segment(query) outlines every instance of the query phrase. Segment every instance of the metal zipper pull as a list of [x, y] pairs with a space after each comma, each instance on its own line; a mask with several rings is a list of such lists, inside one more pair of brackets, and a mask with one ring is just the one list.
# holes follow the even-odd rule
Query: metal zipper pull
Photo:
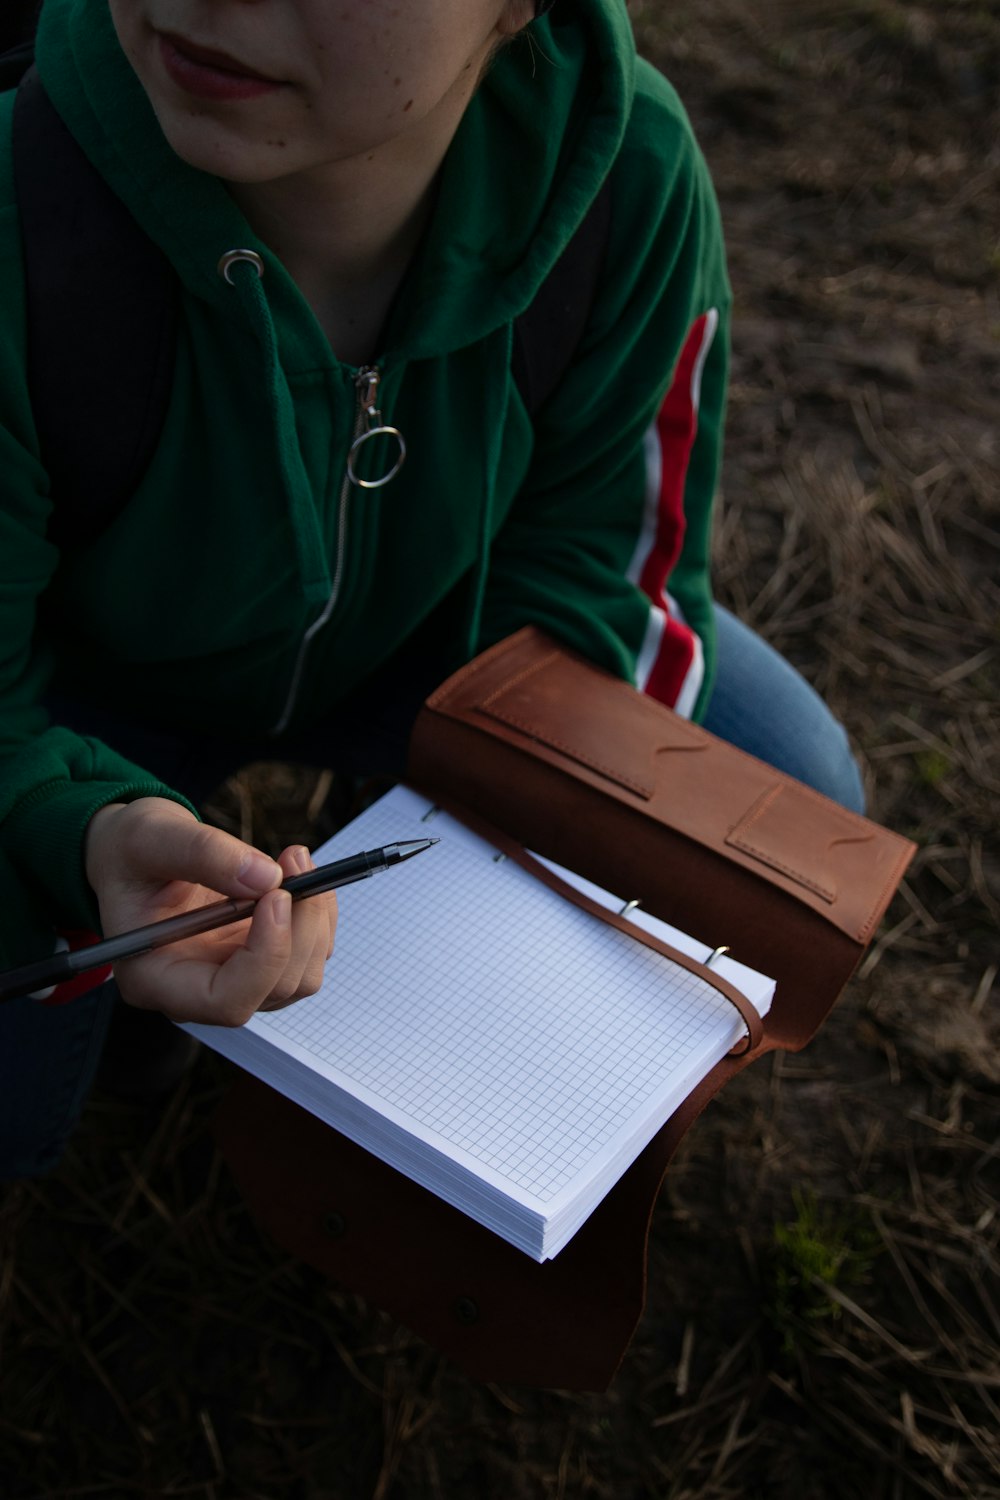
[[[389, 483], [399, 471], [406, 458], [406, 443], [401, 433], [396, 427], [384, 424], [378, 402], [381, 373], [377, 366], [365, 366], [360, 368], [355, 379], [359, 405], [356, 435], [350, 447], [347, 464], [347, 475], [353, 485], [366, 489], [377, 489]], [[359, 476], [354, 467], [365, 444], [378, 437], [394, 439], [398, 445], [398, 455], [392, 467], [378, 479], [367, 479]]]

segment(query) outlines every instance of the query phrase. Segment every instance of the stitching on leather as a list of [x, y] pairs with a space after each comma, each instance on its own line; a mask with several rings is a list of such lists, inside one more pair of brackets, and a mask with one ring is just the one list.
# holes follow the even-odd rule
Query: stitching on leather
[[487, 697], [477, 706], [481, 708], [487, 708], [501, 695], [505, 693], [522, 681], [527, 680], [558, 657], [560, 653], [553, 649], [547, 656], [516, 673], [511, 677], [506, 679]]
[[756, 846], [743, 838], [731, 836], [728, 841], [733, 845], [760, 859], [776, 870], [818, 895], [832, 904], [836, 900], [837, 892], [821, 885], [791, 866], [774, 857], [772, 853]]
[[510, 638], [505, 638], [468, 662], [445, 680], [426, 700], [428, 706], [437, 709], [448, 704], [452, 698], [470, 676], [475, 676], [482, 670], [486, 662], [491, 661], [497, 656], [508, 653], [510, 649]]
[[746, 836], [763, 815], [774, 803], [783, 789], [778, 786], [762, 796], [753, 812], [738, 825], [736, 830], [731, 830], [727, 838], [728, 843], [756, 857], [832, 904], [836, 899], [838, 893], [810, 878], [789, 864], [777, 858], [769, 851], [752, 843]]
[[[479, 711], [488, 713], [535, 739], [539, 739], [573, 759], [589, 766], [647, 799], [652, 796], [656, 781], [637, 781], [614, 764], [584, 755], [568, 741], [554, 735], [547, 729], [543, 737], [540, 733], [538, 726], [507, 711], [499, 712], [493, 707], [497, 699], [563, 656], [559, 650], [553, 650], [548, 655], [505, 680], [475, 708]], [[646, 716], [659, 717], [658, 708], [640, 696], [635, 706]]]
[[[877, 898], [873, 900], [864, 919], [854, 935], [856, 941], [867, 941], [875, 927], [878, 915], [886, 903], [887, 897], [913, 855], [908, 843], [887, 829], [880, 828], [881, 841], [900, 845], [900, 851]], [[510, 650], [510, 638], [501, 641], [468, 663], [427, 699], [427, 708], [447, 711], [451, 699], [469, 677], [481, 671], [486, 663]], [[796, 788], [799, 798], [826, 806], [829, 801], [824, 795], [801, 783]], [[644, 713], [658, 714], [660, 706], [640, 696], [637, 706]], [[728, 754], [756, 764], [756, 758], [730, 744]], [[682, 720], [693, 732], [691, 738], [698, 743], [698, 726]], [[737, 847], [741, 847], [731, 830], [726, 841]], [[757, 857], [765, 858], [748, 844], [746, 851]], [[557, 650], [545, 657], [545, 663], [561, 653]], [[854, 816], [844, 809], [844, 816], [849, 820]], [[789, 878], [802, 878], [789, 871]], [[530, 668], [520, 675], [530, 675]]]
[[895, 888], [912, 856], [912, 851], [905, 846], [894, 864], [879, 894], [878, 900], [874, 901], [868, 915], [858, 930], [857, 939], [865, 944], [871, 937], [877, 922], [877, 915], [887, 904], [891, 893]]
[[[503, 682], [478, 706], [483, 708], [489, 706], [499, 697], [522, 681], [526, 680], [554, 661], [564, 659], [564, 653], [556, 648], [539, 661], [524, 668]], [[630, 709], [659, 722], [664, 706], [640, 692], [636, 691]], [[684, 737], [699, 743], [701, 739], [697, 725], [677, 715], [678, 724]], [[587, 677], [595, 675], [592, 669], [586, 672]]]
[[[605, 762], [589, 756], [585, 756], [569, 742], [554, 736], [547, 728], [543, 739], [536, 725], [507, 713], [502, 714], [493, 712], [492, 716], [520, 730], [530, 737], [554, 749], [560, 750], [570, 758], [595, 770], [633, 791], [648, 800], [655, 789], [655, 783], [637, 781], [612, 763]], [[482, 704], [479, 712], [491, 712]]]

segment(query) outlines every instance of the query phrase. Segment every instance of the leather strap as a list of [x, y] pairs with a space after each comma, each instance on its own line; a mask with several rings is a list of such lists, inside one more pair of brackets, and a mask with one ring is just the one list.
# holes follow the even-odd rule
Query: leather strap
[[541, 882], [567, 900], [673, 962], [709, 984], [737, 1010], [747, 1029], [747, 1034], [727, 1055], [734, 1057], [746, 1057], [761, 1047], [764, 1039], [763, 1021], [755, 1008], [735, 986], [715, 971], [601, 905], [561, 878], [507, 835], [464, 808], [435, 797], [435, 805], [476, 833]]

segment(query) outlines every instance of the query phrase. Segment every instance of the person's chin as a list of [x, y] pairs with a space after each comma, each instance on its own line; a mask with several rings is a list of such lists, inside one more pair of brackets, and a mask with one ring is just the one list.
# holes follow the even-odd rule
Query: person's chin
[[249, 138], [212, 118], [210, 112], [193, 108], [182, 113], [167, 109], [156, 109], [157, 116], [167, 142], [178, 157], [193, 169], [233, 182], [250, 183], [270, 180], [288, 171], [287, 152], [279, 137], [261, 141]]

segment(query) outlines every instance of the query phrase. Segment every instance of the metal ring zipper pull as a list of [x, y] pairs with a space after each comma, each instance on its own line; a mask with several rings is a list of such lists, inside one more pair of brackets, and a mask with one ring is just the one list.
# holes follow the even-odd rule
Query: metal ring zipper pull
[[[377, 489], [389, 483], [399, 471], [405, 460], [407, 451], [405, 441], [399, 429], [384, 423], [379, 403], [379, 392], [383, 375], [377, 365], [366, 365], [359, 370], [354, 382], [358, 393], [358, 425], [364, 424], [364, 431], [357, 431], [349, 451], [347, 463], [347, 476], [352, 484], [362, 489]], [[377, 437], [394, 438], [400, 447], [396, 461], [380, 478], [370, 479], [363, 478], [356, 472], [355, 461], [364, 445]]]
[[[387, 484], [397, 475], [406, 459], [407, 451], [405, 440], [401, 432], [395, 427], [380, 424], [372, 427], [362, 433], [352, 442], [348, 457], [347, 474], [351, 484], [364, 489], [377, 489]], [[366, 479], [357, 474], [355, 467], [355, 459], [365, 444], [378, 437], [396, 438], [399, 450], [395, 463], [385, 474], [375, 479]]]

